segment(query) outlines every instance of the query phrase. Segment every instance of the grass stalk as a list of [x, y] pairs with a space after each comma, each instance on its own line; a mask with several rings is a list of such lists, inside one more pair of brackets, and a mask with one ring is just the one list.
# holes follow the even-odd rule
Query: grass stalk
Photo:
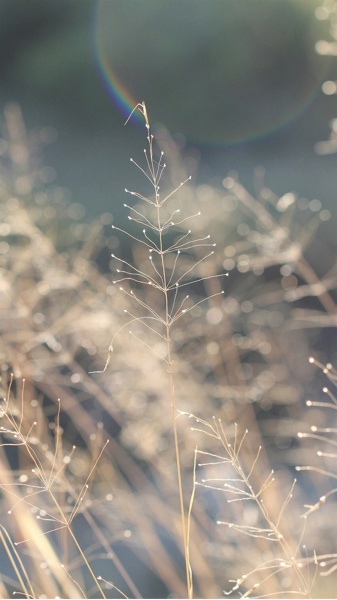
[[[144, 118], [147, 134], [148, 149], [144, 149], [145, 163], [144, 168], [131, 158], [131, 162], [137, 167], [150, 183], [153, 189], [153, 195], [149, 198], [135, 191], [125, 190], [128, 194], [145, 203], [146, 210], [124, 204], [130, 211], [129, 220], [135, 222], [143, 227], [143, 237], [139, 238], [133, 234], [113, 225], [113, 229], [120, 231], [148, 249], [149, 267], [146, 271], [141, 265], [136, 265], [112, 255], [123, 266], [116, 271], [121, 274], [120, 278], [112, 283], [118, 284], [126, 281], [131, 284], [136, 284], [137, 290], [120, 287], [122, 292], [137, 303], [138, 309], [145, 311], [139, 317], [128, 310], [124, 311], [131, 319], [117, 331], [111, 341], [105, 366], [101, 373], [107, 369], [113, 352], [113, 344], [117, 335], [128, 325], [140, 324], [166, 342], [166, 354], [164, 357], [132, 331], [129, 332], [147, 348], [167, 365], [169, 397], [170, 401], [180, 512], [183, 552], [185, 564], [187, 592], [189, 600], [193, 595], [192, 571], [189, 559], [187, 525], [177, 424], [177, 411], [174, 386], [171, 331], [173, 324], [193, 308], [211, 297], [204, 297], [191, 306], [188, 302], [189, 295], [180, 296], [181, 288], [202, 282], [205, 277], [197, 276], [200, 265], [212, 255], [213, 251], [208, 252], [200, 258], [191, 260], [190, 250], [197, 248], [212, 247], [216, 245], [209, 242], [209, 235], [193, 239], [190, 229], [186, 230], [182, 224], [190, 218], [200, 216], [200, 212], [189, 216], [177, 217], [181, 209], [165, 212], [163, 206], [191, 177], [182, 182], [162, 198], [160, 191], [160, 182], [166, 166], [161, 152], [158, 160], [155, 156], [153, 145], [153, 136], [150, 131], [150, 125], [144, 101], [135, 107], [133, 112], [138, 109]], [[155, 301], [144, 299], [138, 290], [143, 285], [149, 286], [162, 294], [162, 304], [160, 310]], [[188, 258], [187, 264], [180, 264], [183, 256]], [[169, 231], [170, 238], [167, 242], [164, 237]]]
[[191, 571], [188, 555], [186, 521], [181, 471], [181, 465], [178, 436], [176, 414], [175, 393], [173, 375], [173, 365], [171, 355], [171, 319], [170, 314], [166, 264], [165, 263], [165, 252], [163, 240], [163, 229], [161, 217], [161, 205], [159, 191], [159, 181], [161, 173], [161, 169], [155, 168], [155, 164], [153, 152], [153, 139], [150, 133], [150, 127], [146, 109], [145, 102], [139, 107], [144, 117], [146, 126], [148, 133], [149, 157], [148, 164], [152, 179], [152, 183], [155, 193], [155, 201], [157, 222], [157, 226], [159, 241], [160, 270], [159, 275], [165, 302], [165, 320], [167, 351], [168, 375], [172, 423], [173, 431], [178, 485], [183, 543], [183, 550], [185, 562], [187, 590], [189, 600], [193, 594]]

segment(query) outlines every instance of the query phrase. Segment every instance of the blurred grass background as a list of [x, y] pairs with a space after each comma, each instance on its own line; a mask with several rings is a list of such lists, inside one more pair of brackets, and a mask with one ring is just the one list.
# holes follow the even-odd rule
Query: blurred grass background
[[126, 0], [86, 0], [79, 11], [77, 0], [68, 0], [46, 5], [42, 0], [34, 0], [28, 4], [22, 0], [1, 0], [0, 102], [17, 101], [22, 108], [27, 128], [48, 126], [56, 129], [59, 137], [48, 151], [47, 159], [56, 170], [60, 180], [92, 215], [109, 210], [120, 210], [120, 192], [124, 189], [130, 148], [142, 143], [139, 121], [124, 129], [123, 123], [133, 105], [144, 99], [148, 104], [153, 124], [163, 125], [200, 160], [198, 178], [209, 183], [210, 179], [222, 178], [229, 169], [236, 169], [245, 183], [251, 185], [255, 165], [262, 164], [266, 167], [269, 185], [282, 195], [285, 178], [289, 189], [301, 195], [320, 198], [330, 209], [334, 207], [333, 163], [328, 156], [323, 162], [313, 151], [314, 144], [327, 136], [329, 119], [335, 115], [335, 98], [322, 95], [321, 86], [325, 79], [333, 79], [334, 58], [319, 56], [315, 50], [315, 42], [327, 33], [327, 22], [315, 18], [316, 0], [258, 0], [248, 3], [241, 0], [183, 1], [163, 1], [147, 0], [137, 3]]
[[[316, 17], [320, 2], [309, 0], [154, 1], [102, 0], [97, 2], [1, 0], [0, 9], [0, 101], [3, 114], [1, 143], [2, 171], [1, 279], [2, 283], [1, 357], [5, 383], [7, 370], [27, 378], [25, 416], [33, 422], [40, 403], [47, 421], [55, 419], [55, 398], [62, 398], [65, 446], [76, 442], [81, 452], [67, 472], [71, 486], [76, 486], [108, 434], [112, 441], [93, 482], [93, 504], [85, 504], [146, 598], [184, 593], [177, 552], [178, 536], [169, 524], [175, 521], [174, 472], [171, 457], [171, 433], [161, 364], [135, 343], [121, 338], [107, 376], [91, 377], [87, 371], [104, 366], [107, 348], [127, 305], [111, 284], [114, 261], [110, 261], [110, 252], [125, 252], [141, 265], [144, 255], [111, 232], [111, 221], [123, 227], [126, 222], [124, 188], [139, 187], [139, 177], [128, 160], [143, 155], [144, 129], [135, 116], [125, 128], [126, 117], [137, 102], [145, 99], [156, 136], [170, 163], [170, 181], [173, 185], [192, 173], [192, 183], [175, 200], [188, 213], [203, 212], [199, 230], [211, 233], [218, 246], [213, 270], [229, 270], [223, 303], [203, 307], [173, 335], [177, 359], [177, 386], [181, 408], [211, 420], [213, 413], [250, 431], [248, 463], [262, 439], [265, 454], [256, 480], [262, 480], [271, 465], [278, 470], [279, 482], [268, 500], [276, 509], [283, 505], [282, 488], [289, 485], [297, 464], [311, 462], [315, 447], [297, 443], [297, 432], [307, 426], [306, 397], [320, 395], [324, 379], [307, 362], [311, 354], [336, 365], [335, 323], [336, 245], [335, 155], [317, 156], [314, 144], [329, 137], [329, 122], [336, 114], [335, 97], [322, 94], [322, 84], [336, 73], [335, 58], [316, 54], [315, 42], [329, 36], [328, 21]], [[229, 580], [246, 570], [239, 541], [214, 526], [229, 508], [208, 489], [196, 501], [195, 529], [203, 542], [195, 544], [196, 592], [201, 596], [221, 594]], [[313, 502], [327, 489], [326, 480], [303, 475], [293, 514], [284, 526], [290, 537], [296, 530], [306, 493]], [[333, 504], [310, 532], [309, 552], [323, 544], [324, 550], [334, 552]], [[190, 484], [195, 436], [182, 425], [183, 468]], [[252, 568], [269, 554], [260, 542], [246, 553]], [[310, 423], [324, 425], [328, 418], [322, 410], [314, 410]], [[255, 512], [234, 510], [230, 518], [259, 519]], [[28, 465], [19, 461], [11, 476], [25, 477]], [[331, 597], [332, 591], [318, 580], [316, 595]], [[90, 531], [77, 525], [89, 549], [92, 542]], [[44, 446], [50, 433], [41, 426], [38, 436]], [[121, 587], [124, 579], [115, 564], [112, 572]], [[291, 583], [280, 578], [266, 592]], [[109, 580], [112, 567], [104, 562], [103, 572]], [[136, 595], [126, 584], [126, 594]], [[196, 289], [198, 299], [206, 290]], [[13, 535], [20, 530], [20, 516]]]

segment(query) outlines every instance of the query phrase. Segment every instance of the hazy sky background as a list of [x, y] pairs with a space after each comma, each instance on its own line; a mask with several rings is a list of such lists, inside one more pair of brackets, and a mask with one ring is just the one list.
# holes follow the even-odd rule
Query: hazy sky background
[[279, 195], [291, 190], [312, 198], [318, 197], [332, 209], [335, 204], [335, 156], [321, 157], [314, 155], [314, 144], [329, 135], [328, 121], [337, 114], [336, 96], [324, 96], [320, 89], [324, 80], [334, 78], [335, 59], [317, 55], [314, 47], [317, 40], [327, 35], [327, 23], [315, 19], [315, 9], [320, 3], [316, 0], [163, 0], [99, 0], [46, 2], [42, 0], [0, 0], [0, 108], [10, 101], [19, 102], [28, 128], [55, 127], [58, 133], [57, 141], [46, 152], [46, 162], [56, 169], [58, 183], [69, 188], [75, 201], [84, 203], [89, 215], [115, 209], [123, 203], [123, 190], [132, 178], [129, 156], [137, 157], [144, 144], [143, 129], [137, 119], [123, 127], [126, 116], [137, 101], [145, 100], [153, 124], [162, 123], [175, 135], [186, 140], [187, 147], [195, 147], [200, 154], [199, 180], [220, 182], [230, 169], [236, 169], [247, 186], [252, 184], [254, 166], [262, 164], [267, 168], [267, 182]]

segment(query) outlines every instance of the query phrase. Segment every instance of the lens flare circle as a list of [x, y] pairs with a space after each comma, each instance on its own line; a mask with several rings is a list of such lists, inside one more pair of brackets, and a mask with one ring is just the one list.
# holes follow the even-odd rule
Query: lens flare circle
[[[331, 59], [319, 56], [315, 51], [317, 36], [317, 22], [311, 4], [262, 1], [245, 4], [236, 0], [206, 2], [198, 0], [147, 0], [143, 2], [126, 2], [122, 0], [99, 0], [96, 6], [93, 36], [96, 68], [104, 89], [126, 119], [137, 103], [144, 100], [151, 105], [151, 119], [154, 124], [164, 122], [170, 131], [183, 131], [190, 142], [214, 145], [230, 145], [258, 139], [273, 134], [298, 119], [320, 93]], [[131, 118], [134, 124], [141, 123], [141, 116], [136, 110]]]

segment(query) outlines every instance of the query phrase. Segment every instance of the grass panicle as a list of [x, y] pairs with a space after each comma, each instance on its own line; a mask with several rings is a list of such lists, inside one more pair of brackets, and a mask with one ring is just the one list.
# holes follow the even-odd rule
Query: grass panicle
[[[135, 323], [141, 324], [164, 342], [163, 353], [158, 356], [167, 366], [168, 384], [174, 440], [181, 519], [187, 586], [187, 594], [190, 599], [193, 594], [192, 571], [189, 558], [188, 539], [188, 531], [186, 521], [186, 509], [182, 482], [177, 424], [177, 414], [175, 394], [171, 328], [179, 320], [202, 303], [225, 293], [221, 291], [205, 297], [195, 303], [182, 289], [205, 281], [218, 275], [203, 276], [198, 274], [201, 265], [214, 254], [214, 250], [207, 251], [210, 248], [214, 248], [215, 244], [210, 242], [210, 234], [193, 238], [191, 229], [184, 230], [185, 223], [200, 216], [200, 212], [187, 216], [181, 216], [180, 209], [170, 209], [169, 200], [189, 181], [190, 177], [181, 182], [177, 187], [162, 196], [160, 184], [166, 168], [163, 150], [156, 158], [154, 148], [154, 138], [151, 132], [145, 102], [135, 107], [143, 116], [147, 133], [148, 148], [144, 150], [145, 166], [140, 166], [132, 157], [130, 160], [150, 183], [153, 195], [148, 197], [136, 191], [124, 190], [130, 196], [150, 206], [151, 213], [144, 214], [141, 208], [125, 205], [130, 211], [129, 220], [142, 227], [143, 237], [137, 237], [113, 225], [112, 227], [129, 236], [139, 244], [146, 247], [148, 254], [148, 269], [143, 269], [127, 261], [112, 255], [122, 266], [116, 270], [121, 277], [113, 282], [119, 286], [119, 290], [134, 301], [137, 309], [144, 312], [136, 315], [125, 308], [125, 312], [131, 319], [117, 331], [111, 342], [106, 363], [102, 373], [106, 370], [112, 355], [115, 337], [125, 328]], [[139, 290], [143, 286], [148, 286], [161, 294], [162, 300], [158, 307], [158, 298], [148, 300]], [[131, 329], [130, 334], [145, 346], [148, 351], [157, 353], [153, 348]], [[195, 261], [191, 257], [190, 250], [205, 249], [206, 253]], [[119, 285], [126, 281], [133, 287], [125, 287]], [[184, 255], [188, 255], [189, 263], [184, 263]]]

